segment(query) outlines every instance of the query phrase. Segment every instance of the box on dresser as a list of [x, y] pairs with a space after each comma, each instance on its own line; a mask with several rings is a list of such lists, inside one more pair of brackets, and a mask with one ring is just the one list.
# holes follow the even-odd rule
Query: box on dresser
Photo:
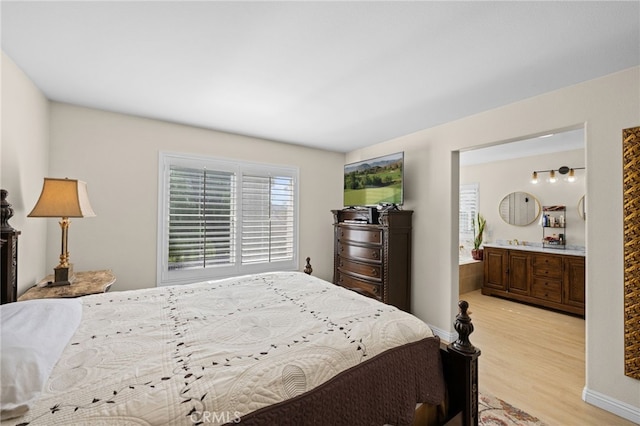
[[389, 209], [378, 212], [378, 223], [369, 223], [370, 209], [350, 209], [332, 210], [334, 217], [334, 270], [333, 283], [395, 306], [408, 312], [410, 311], [411, 255], [412, 211], [408, 210]]

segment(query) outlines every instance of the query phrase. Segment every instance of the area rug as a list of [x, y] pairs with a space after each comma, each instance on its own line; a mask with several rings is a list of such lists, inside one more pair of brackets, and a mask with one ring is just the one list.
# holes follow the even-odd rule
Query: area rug
[[486, 426], [545, 426], [545, 423], [523, 411], [498, 398], [486, 393], [479, 394], [479, 405], [478, 409], [479, 413], [479, 425]]

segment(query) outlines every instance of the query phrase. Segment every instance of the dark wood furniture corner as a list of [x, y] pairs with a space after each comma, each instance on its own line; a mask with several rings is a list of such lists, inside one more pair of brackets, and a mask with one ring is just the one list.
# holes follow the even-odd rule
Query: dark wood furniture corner
[[350, 209], [332, 210], [334, 217], [334, 268], [333, 283], [395, 306], [405, 311], [410, 312], [411, 254], [412, 218], [413, 210], [388, 210], [379, 212], [378, 223], [365, 223], [369, 217], [368, 210]]
[[17, 268], [18, 262], [18, 236], [22, 233], [14, 228], [7, 222], [13, 215], [13, 210], [7, 200], [8, 192], [4, 189], [0, 189], [0, 196], [0, 278], [2, 291], [0, 293], [0, 304], [15, 302], [17, 298], [17, 282], [18, 272]]
[[70, 285], [50, 287], [43, 286], [48, 282], [53, 281], [54, 275], [49, 275], [42, 280], [37, 285], [32, 287], [19, 297], [18, 301], [48, 298], [71, 298], [107, 292], [116, 280], [115, 276], [111, 270], [98, 270], [96, 271], [75, 272], [75, 281]]

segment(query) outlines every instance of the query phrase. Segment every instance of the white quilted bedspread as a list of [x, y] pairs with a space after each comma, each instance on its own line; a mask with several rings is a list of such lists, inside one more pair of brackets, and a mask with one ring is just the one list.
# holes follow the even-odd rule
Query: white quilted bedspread
[[101, 294], [82, 298], [83, 305], [82, 322], [55, 367], [39, 401], [25, 416], [13, 420], [7, 424], [119, 425], [216, 424], [231, 422], [252, 411], [300, 394], [326, 381], [335, 375], [392, 347], [419, 340], [432, 335], [426, 324], [411, 315], [313, 277], [297, 272], [263, 274], [180, 286]]

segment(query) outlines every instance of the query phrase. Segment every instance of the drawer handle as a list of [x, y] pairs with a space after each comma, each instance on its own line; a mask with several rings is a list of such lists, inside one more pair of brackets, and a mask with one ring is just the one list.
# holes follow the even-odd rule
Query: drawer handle
[[379, 288], [377, 287], [373, 287], [373, 293], [377, 295], [379, 294]]
[[378, 276], [378, 272], [377, 269], [373, 268], [371, 270], [371, 275], [374, 276]]
[[373, 251], [372, 253], [372, 257], [374, 258], [378, 258], [378, 253], [377, 251]]

